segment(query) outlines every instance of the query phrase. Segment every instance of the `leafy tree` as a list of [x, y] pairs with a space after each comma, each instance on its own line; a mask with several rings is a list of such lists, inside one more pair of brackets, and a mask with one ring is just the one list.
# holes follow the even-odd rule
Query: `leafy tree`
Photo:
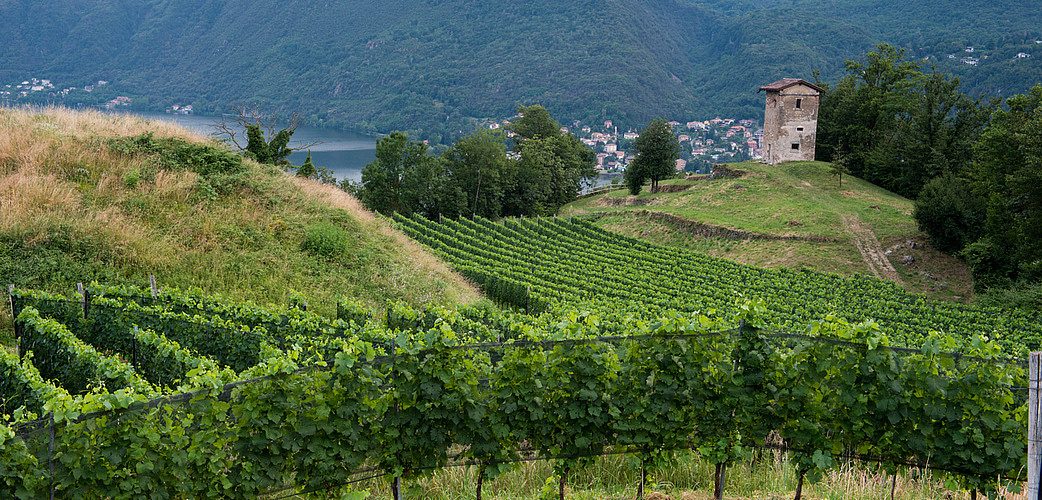
[[441, 157], [431, 156], [424, 161], [418, 163], [412, 168], [406, 171], [403, 181], [404, 201], [411, 211], [435, 220], [440, 216], [455, 218], [464, 213], [466, 201], [463, 191], [453, 179], [449, 177], [445, 162]]
[[648, 177], [642, 165], [635, 162], [631, 162], [624, 172], [624, 181], [631, 195], [638, 195], [642, 188], [643, 184], [647, 181]]
[[362, 169], [362, 180], [361, 199], [367, 208], [386, 214], [397, 212], [410, 213], [413, 208], [407, 204], [409, 195], [406, 191], [405, 179], [409, 175], [408, 171], [423, 163], [431, 160], [425, 142], [410, 142], [405, 132], [395, 131], [377, 141], [375, 159]]
[[317, 171], [312, 161], [311, 154], [310, 150], [309, 150], [306, 158], [302, 165], [297, 170], [296, 175], [302, 177], [306, 178], [310, 178], [316, 175]]
[[881, 43], [861, 61], [847, 61], [846, 67], [849, 74], [824, 95], [819, 115], [818, 158], [827, 161], [832, 160], [842, 144], [845, 149], [843, 157], [850, 174], [861, 177], [905, 196], [914, 198], [930, 179], [944, 173], [957, 171], [972, 158], [972, 144], [987, 119], [987, 108], [959, 92], [959, 81], [939, 73], [923, 73], [918, 62], [904, 60], [904, 51]]
[[[626, 170], [627, 182], [632, 194], [638, 194], [645, 178], [652, 181], [652, 193], [657, 189], [659, 181], [674, 176], [676, 161], [681, 151], [679, 143], [669, 123], [663, 118], [655, 118], [639, 134], [632, 147], [636, 154], [636, 158]], [[630, 175], [630, 169], [635, 171]]]
[[[993, 114], [990, 123], [974, 146], [976, 160], [970, 170], [972, 192], [985, 206], [986, 219], [984, 237], [965, 251], [965, 255], [973, 268], [975, 277], [994, 284], [1015, 281], [1042, 282], [1042, 85], [1036, 85], [1029, 93], [1012, 97], [1006, 100], [1006, 109], [998, 109]], [[1001, 265], [1004, 259], [1009, 259], [1008, 265]]]
[[552, 119], [548, 111], [542, 105], [522, 106], [518, 106], [518, 113], [522, 116], [513, 122], [507, 129], [516, 134], [515, 144], [526, 139], [534, 139], [552, 137], [557, 136], [561, 134], [559, 123]]
[[846, 157], [843, 155], [841, 147], [837, 147], [833, 153], [829, 171], [833, 175], [837, 176], [838, 180], [838, 187], [842, 189], [842, 177], [844, 174], [849, 175], [850, 173]]
[[580, 191], [583, 182], [595, 177], [595, 154], [571, 133], [562, 131], [559, 123], [552, 119], [543, 105], [519, 106], [518, 111], [522, 116], [511, 125], [510, 131], [514, 133], [514, 149], [520, 156], [518, 172], [504, 215], [535, 215], [555, 213], [561, 206], [574, 200]]
[[915, 202], [914, 217], [922, 229], [929, 234], [931, 243], [937, 249], [947, 252], [957, 252], [967, 244], [978, 238], [983, 221], [983, 212], [966, 183], [950, 172], [930, 180], [926, 185]]
[[506, 134], [501, 131], [483, 129], [472, 133], [458, 141], [442, 154], [447, 175], [463, 195], [464, 199], [460, 205], [463, 211], [460, 215], [478, 215], [490, 218], [498, 218], [502, 212], [502, 200], [515, 172], [515, 162], [508, 160], [506, 153]]

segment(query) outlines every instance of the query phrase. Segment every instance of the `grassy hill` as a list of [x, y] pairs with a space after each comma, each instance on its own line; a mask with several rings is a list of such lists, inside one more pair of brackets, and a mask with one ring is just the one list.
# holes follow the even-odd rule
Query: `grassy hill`
[[[196, 287], [237, 300], [284, 303], [292, 290], [303, 293], [319, 313], [332, 313], [336, 296], [353, 297], [378, 308], [390, 300], [404, 300], [414, 305], [464, 303], [479, 300], [475, 289], [431, 255], [340, 190], [284, 174], [281, 170], [247, 161], [183, 128], [130, 117], [47, 109], [37, 113], [0, 108], [0, 284], [9, 284], [69, 294], [77, 282], [133, 283], [143, 287], [154, 274], [160, 286]], [[2, 326], [11, 324], [5, 299], [0, 315]]]
[[[847, 275], [873, 275], [903, 284], [909, 291], [926, 293], [936, 299], [969, 301], [972, 295], [972, 281], [967, 269], [959, 261], [932, 249], [912, 218], [913, 202], [855, 177], [843, 176], [841, 188], [838, 178], [830, 173], [827, 162], [796, 162], [773, 166], [750, 162], [729, 166], [744, 173], [738, 178], [665, 181], [679, 192], [652, 194], [646, 190], [632, 198], [625, 189], [582, 199], [564, 207], [561, 214], [596, 216], [598, 225], [617, 232], [762, 267], [807, 268]], [[905, 256], [915, 259], [905, 264]]]

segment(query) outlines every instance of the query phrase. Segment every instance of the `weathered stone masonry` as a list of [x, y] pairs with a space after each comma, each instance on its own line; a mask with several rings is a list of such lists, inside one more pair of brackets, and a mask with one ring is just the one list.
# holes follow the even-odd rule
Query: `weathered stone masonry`
[[786, 78], [759, 88], [766, 93], [766, 99], [763, 138], [763, 159], [771, 165], [787, 161], [814, 161], [817, 115], [822, 89], [802, 79]]

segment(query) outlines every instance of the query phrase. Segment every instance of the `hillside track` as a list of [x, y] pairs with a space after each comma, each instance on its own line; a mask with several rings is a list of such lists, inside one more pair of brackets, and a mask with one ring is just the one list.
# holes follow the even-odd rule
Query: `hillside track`
[[855, 216], [843, 216], [842, 221], [866, 265], [874, 276], [903, 285], [903, 283], [896, 270], [887, 258], [873, 230], [865, 225]]

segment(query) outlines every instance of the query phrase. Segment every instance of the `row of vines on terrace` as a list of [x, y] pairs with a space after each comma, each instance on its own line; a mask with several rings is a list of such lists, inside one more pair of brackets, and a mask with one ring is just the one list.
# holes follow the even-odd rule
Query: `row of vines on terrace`
[[924, 339], [920, 350], [890, 348], [880, 327], [825, 314], [798, 335], [767, 330], [771, 309], [758, 301], [741, 301], [727, 313], [661, 312], [639, 315], [624, 308], [569, 306], [546, 298], [552, 313], [535, 316], [473, 308], [420, 311], [394, 303], [380, 320], [360, 305], [344, 300], [334, 321], [298, 309], [236, 304], [195, 292], [164, 291], [155, 295], [133, 289], [93, 286], [72, 299], [30, 291], [12, 291], [20, 356], [3, 351], [0, 386], [6, 422], [0, 429], [0, 495], [32, 499], [53, 491], [60, 497], [248, 498], [285, 489], [323, 495], [349, 484], [362, 472], [410, 477], [459, 460], [476, 464], [484, 478], [492, 479], [523, 457], [554, 458], [562, 475], [609, 451], [637, 454], [647, 467], [668, 466], [671, 449], [695, 449], [710, 462], [726, 465], [756, 447], [776, 445], [792, 450], [801, 473], [812, 481], [839, 461], [852, 457], [879, 461], [891, 470], [902, 464], [925, 464], [950, 472], [968, 487], [993, 489], [1005, 479], [1017, 480], [1025, 457], [1025, 365], [1005, 358], [998, 343], [944, 335]]
[[432, 221], [415, 214], [411, 218], [396, 214], [393, 219], [404, 232], [442, 256], [464, 275], [482, 285], [487, 294], [504, 303], [538, 314], [559, 304], [586, 303], [595, 308], [654, 315], [670, 310], [689, 311], [735, 311], [738, 296], [762, 299], [767, 305], [763, 320], [773, 329], [803, 332], [813, 320], [832, 314], [852, 322], [875, 320], [892, 343], [916, 348], [933, 332], [945, 332], [960, 336], [982, 335], [1001, 344], [1009, 355], [1025, 356], [1028, 350], [1042, 348], [1042, 314], [928, 301], [924, 296], [909, 294], [895, 284], [868, 277], [852, 279], [814, 271], [758, 268], [682, 250], [657, 246], [600, 229], [581, 219], [550, 218], [509, 220], [498, 223], [482, 218]]

